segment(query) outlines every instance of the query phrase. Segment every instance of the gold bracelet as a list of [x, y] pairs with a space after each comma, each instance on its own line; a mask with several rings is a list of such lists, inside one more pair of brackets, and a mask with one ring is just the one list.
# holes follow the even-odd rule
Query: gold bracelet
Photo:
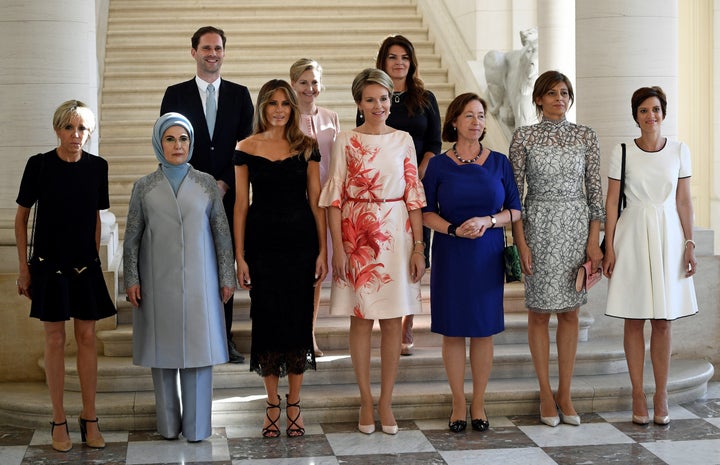
[[420, 245], [424, 248], [426, 247], [426, 243], [423, 241], [415, 241], [414, 244], [414, 246]]
[[413, 251], [412, 254], [416, 254], [420, 255], [424, 257], [424, 253], [419, 251]]

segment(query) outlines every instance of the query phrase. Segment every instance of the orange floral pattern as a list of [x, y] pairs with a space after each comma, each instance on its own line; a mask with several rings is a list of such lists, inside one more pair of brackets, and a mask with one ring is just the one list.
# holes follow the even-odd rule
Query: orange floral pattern
[[397, 131], [383, 136], [369, 135], [352, 132], [340, 134], [333, 149], [329, 179], [322, 191], [319, 205], [339, 207], [342, 213], [341, 228], [344, 249], [348, 259], [348, 272], [344, 280], [334, 279], [331, 313], [351, 314], [361, 318], [390, 318], [420, 311], [419, 285], [409, 280], [409, 261], [412, 250], [412, 237], [408, 211], [425, 207], [424, 189], [419, 181], [412, 140], [407, 133]]

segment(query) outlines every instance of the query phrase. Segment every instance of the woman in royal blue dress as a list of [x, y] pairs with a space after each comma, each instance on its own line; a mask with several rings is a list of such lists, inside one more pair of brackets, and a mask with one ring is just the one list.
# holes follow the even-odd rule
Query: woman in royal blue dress
[[443, 140], [454, 143], [450, 150], [430, 160], [423, 180], [427, 201], [423, 214], [424, 224], [435, 231], [432, 248], [433, 264], [431, 271], [431, 297], [432, 331], [443, 335], [443, 358], [453, 398], [449, 427], [452, 432], [462, 432], [466, 427], [466, 399], [464, 391], [466, 344], [465, 338], [470, 337], [470, 360], [473, 382], [473, 392], [470, 413], [473, 430], [485, 431], [489, 426], [484, 404], [484, 397], [493, 359], [493, 335], [504, 330], [503, 300], [504, 278], [503, 251], [504, 247], [503, 226], [520, 219], [520, 201], [511, 166], [506, 156], [483, 147], [481, 142], [485, 134], [485, 119], [486, 103], [477, 94], [465, 93], [455, 98], [448, 108], [442, 132]]

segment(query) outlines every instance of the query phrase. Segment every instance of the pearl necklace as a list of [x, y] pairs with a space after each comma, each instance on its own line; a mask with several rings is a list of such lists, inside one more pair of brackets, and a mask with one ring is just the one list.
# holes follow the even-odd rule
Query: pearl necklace
[[480, 145], [480, 149], [478, 154], [473, 158], [468, 160], [461, 158], [457, 151], [456, 150], [456, 144], [453, 144], [452, 149], [455, 156], [460, 162], [466, 164], [470, 164], [475, 162], [480, 159], [481, 156], [483, 152], [483, 146], [481, 142]]

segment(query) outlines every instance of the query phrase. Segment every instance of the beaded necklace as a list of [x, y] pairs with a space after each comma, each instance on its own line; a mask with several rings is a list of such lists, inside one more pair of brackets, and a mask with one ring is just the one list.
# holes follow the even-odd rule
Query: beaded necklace
[[483, 146], [481, 142], [480, 144], [480, 149], [478, 154], [473, 158], [468, 160], [461, 158], [457, 151], [456, 150], [456, 144], [453, 144], [452, 149], [453, 152], [456, 158], [461, 162], [465, 164], [468, 164], [473, 163], [480, 159], [481, 156], [483, 151]]

